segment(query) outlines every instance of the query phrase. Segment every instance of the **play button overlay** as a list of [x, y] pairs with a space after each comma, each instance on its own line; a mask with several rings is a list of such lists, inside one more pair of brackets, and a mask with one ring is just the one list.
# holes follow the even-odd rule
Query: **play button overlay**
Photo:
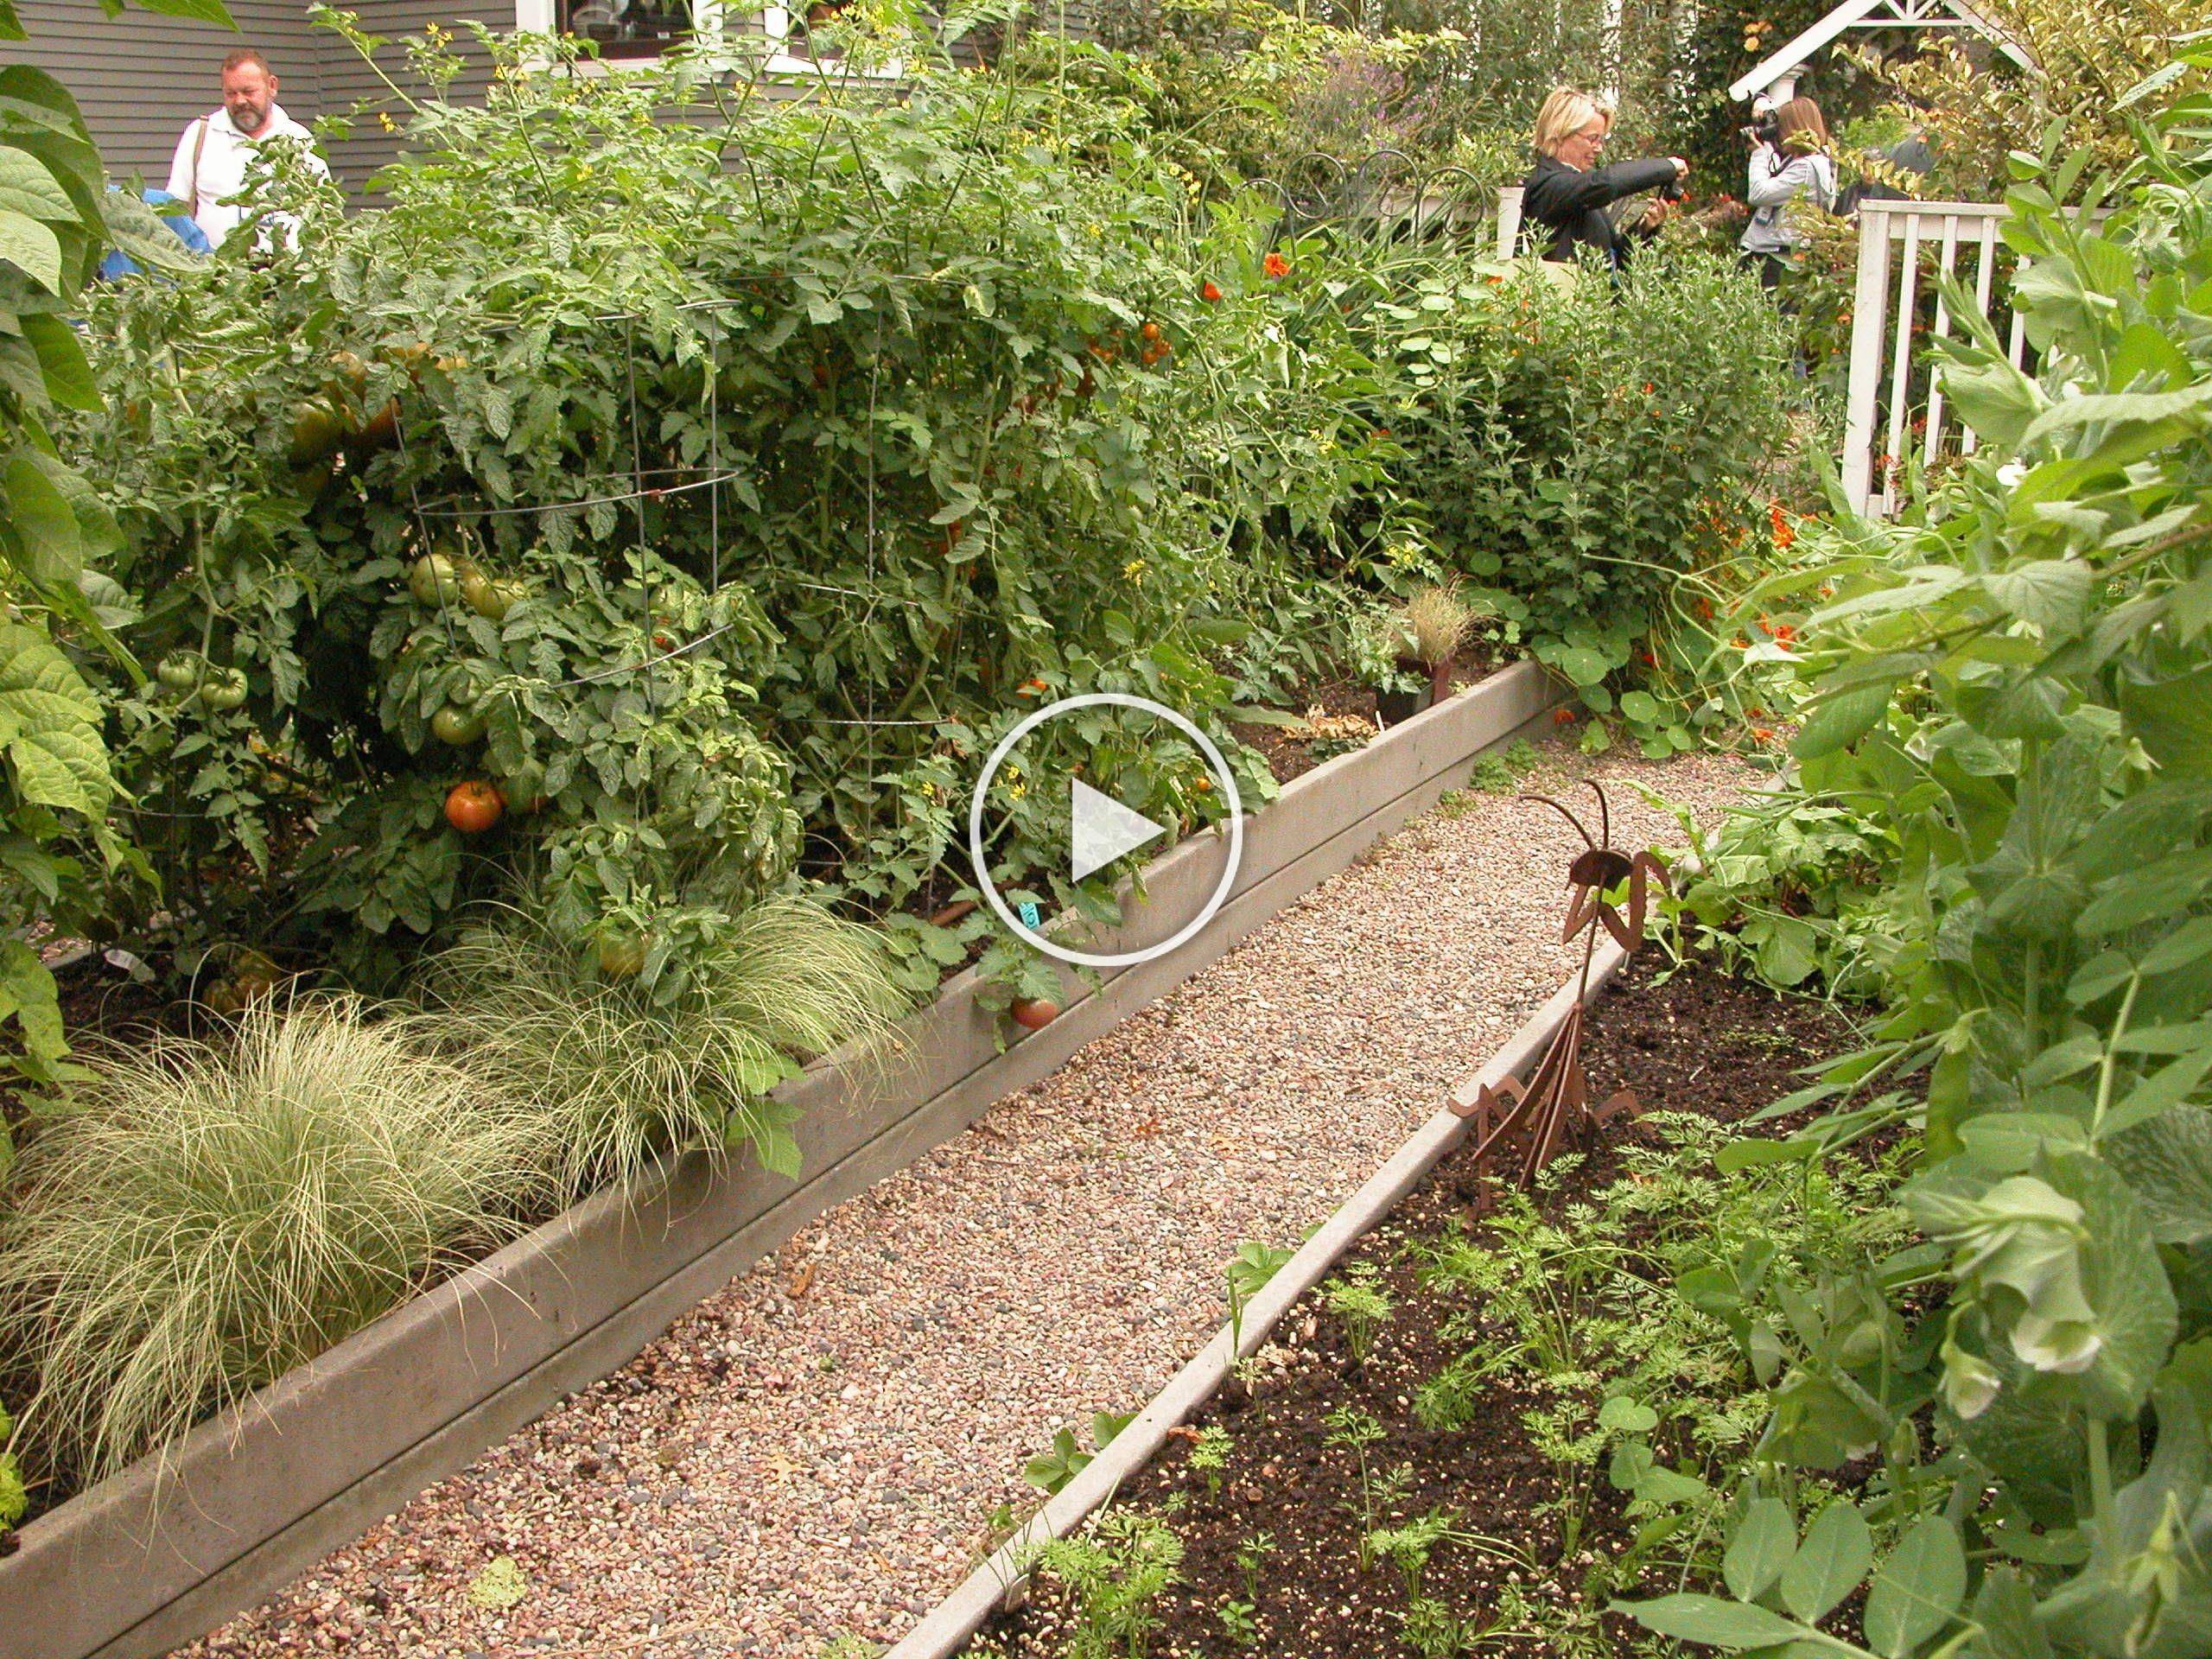
[[1147, 818], [1077, 779], [1071, 779], [1072, 835], [1071, 878], [1077, 882], [1168, 832], [1168, 827]]
[[[1128, 966], [1161, 957], [1184, 944], [1213, 918], [1230, 893], [1239, 867], [1243, 845], [1242, 801], [1224, 757], [1212, 740], [1183, 714], [1150, 699], [1122, 693], [1094, 692], [1063, 699], [1030, 713], [992, 749], [975, 786], [969, 810], [969, 853], [981, 893], [1003, 925], [1033, 947], [1064, 963], [1103, 969]], [[1203, 758], [1225, 807], [1226, 857], [1198, 913], [1169, 935], [1131, 950], [1089, 951], [1071, 948], [1021, 918], [1001, 895], [988, 868], [984, 845], [985, 809], [996, 774], [1022, 741], [1046, 722], [1101, 706], [1132, 710], [1163, 721], [1192, 743]], [[1150, 819], [1071, 772], [1066, 780], [1071, 810], [1070, 879], [1078, 882], [1170, 835], [1171, 826]], [[1126, 931], [1149, 918], [1137, 918], [1123, 925]], [[1049, 779], [1039, 779], [1039, 787], [1052, 787]]]

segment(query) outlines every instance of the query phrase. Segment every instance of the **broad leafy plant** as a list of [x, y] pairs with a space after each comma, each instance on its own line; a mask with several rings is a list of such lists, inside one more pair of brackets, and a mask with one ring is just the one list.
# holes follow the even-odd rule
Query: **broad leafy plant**
[[[37, 926], [74, 931], [92, 908], [104, 880], [132, 870], [132, 854], [105, 821], [116, 795], [99, 696], [83, 671], [88, 654], [118, 674], [141, 673], [111, 632], [130, 607], [99, 566], [122, 546], [117, 522], [99, 495], [62, 457], [52, 429], [58, 414], [99, 410], [100, 394], [69, 315], [105, 250], [118, 244], [150, 264], [177, 264], [175, 239], [136, 200], [109, 191], [99, 156], [73, 97], [54, 77], [23, 65], [0, 67], [0, 580], [7, 603], [0, 644], [0, 856], [9, 874], [0, 905], [11, 936], [0, 951], [0, 1020], [13, 1018], [20, 1052], [10, 1064], [35, 1080], [51, 1081], [67, 1052], [53, 977], [22, 933]], [[149, 10], [228, 24], [220, 0], [152, 0]], [[29, 38], [14, 6], [0, 6], [0, 40]], [[6, 1165], [8, 1131], [0, 1124], [0, 1170]]]
[[[1818, 1344], [1801, 1337], [1772, 1385], [1773, 1419], [1738, 1495], [1726, 1598], [1689, 1594], [1627, 1608], [1656, 1630], [1731, 1649], [2184, 1659], [2212, 1649], [2212, 1116], [2205, 1080], [2212, 1067], [2212, 560], [2206, 433], [2212, 420], [2212, 156], [2203, 130], [2212, 104], [2162, 73], [2138, 90], [2133, 158], [2102, 176], [2093, 149], [2016, 154], [2005, 239], [2025, 264], [2017, 288], [2036, 365], [2023, 373], [1955, 289], [1973, 337], [1942, 348], [1945, 390], [1985, 447], [1902, 525], [1844, 524], [1826, 543], [1834, 594], [1807, 626], [1815, 697], [1797, 744], [1803, 787], [1881, 825], [1901, 944], [1884, 969], [1891, 1018], [1878, 1046], [1842, 1065], [1831, 1087], [1927, 1065], [1924, 1165], [1899, 1196], [1925, 1240], [1874, 1274], [1840, 1278]], [[1874, 1456], [1862, 1509], [1891, 1544], [1875, 1561], [1851, 1522], [1773, 1507], [1791, 1480]], [[1847, 1590], [1843, 1564], [1872, 1573], [1853, 1642], [1821, 1619]], [[1809, 1146], [1865, 1128], [1861, 1108], [1815, 1130]]]

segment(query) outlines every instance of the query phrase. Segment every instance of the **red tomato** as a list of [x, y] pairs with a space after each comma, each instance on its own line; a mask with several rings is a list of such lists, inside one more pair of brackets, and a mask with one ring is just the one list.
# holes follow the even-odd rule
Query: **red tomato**
[[505, 802], [499, 791], [493, 785], [480, 779], [468, 779], [457, 784], [448, 791], [444, 806], [445, 817], [454, 828], [466, 835], [478, 835], [496, 825], [504, 812]]

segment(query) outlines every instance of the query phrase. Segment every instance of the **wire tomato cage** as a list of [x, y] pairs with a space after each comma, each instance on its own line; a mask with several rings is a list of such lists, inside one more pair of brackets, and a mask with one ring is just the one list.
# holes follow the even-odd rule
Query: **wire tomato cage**
[[[704, 589], [711, 596], [722, 587], [721, 488], [740, 476], [741, 469], [728, 464], [721, 450], [720, 338], [712, 327], [699, 331], [705, 344], [707, 443], [703, 464], [658, 467], [645, 467], [638, 391], [637, 312], [595, 315], [593, 323], [623, 325], [625, 389], [631, 466], [607, 480], [628, 485], [562, 501], [494, 504], [473, 492], [423, 500], [410, 467], [410, 502], [423, 551], [435, 550], [438, 527], [458, 529], [490, 520], [529, 518], [543, 523], [551, 515], [588, 514], [594, 509], [629, 510], [633, 521], [638, 577], [645, 609], [642, 629], [646, 651], [636, 662], [622, 663], [549, 683], [551, 690], [591, 685], [645, 673], [659, 664], [686, 657], [736, 626], [728, 621], [677, 644], [659, 647], [653, 552], [649, 543], [648, 508], [657, 501], [706, 492], [709, 569]], [[442, 583], [435, 593], [436, 607], [449, 645], [458, 646], [452, 598]], [[745, 302], [734, 298], [691, 302], [676, 308], [680, 314], [702, 314], [732, 308]], [[407, 435], [404, 412], [394, 423], [402, 467], [407, 467]], [[645, 690], [649, 709], [655, 707], [656, 680], [648, 677]]]

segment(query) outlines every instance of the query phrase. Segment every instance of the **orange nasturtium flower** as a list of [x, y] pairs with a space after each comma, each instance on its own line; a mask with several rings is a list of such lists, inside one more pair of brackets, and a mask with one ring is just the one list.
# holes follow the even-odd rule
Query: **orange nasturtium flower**
[[1222, 297], [1222, 290], [1211, 280], [1207, 280], [1203, 283], [1201, 289], [1201, 298], [1207, 302], [1218, 302]]
[[1290, 268], [1287, 259], [1279, 252], [1270, 251], [1263, 258], [1263, 272], [1268, 278], [1280, 278], [1287, 275]]
[[1562, 707], [1554, 710], [1553, 717], [1555, 724], [1563, 725], [1573, 722], [1575, 717], [1573, 710]]

